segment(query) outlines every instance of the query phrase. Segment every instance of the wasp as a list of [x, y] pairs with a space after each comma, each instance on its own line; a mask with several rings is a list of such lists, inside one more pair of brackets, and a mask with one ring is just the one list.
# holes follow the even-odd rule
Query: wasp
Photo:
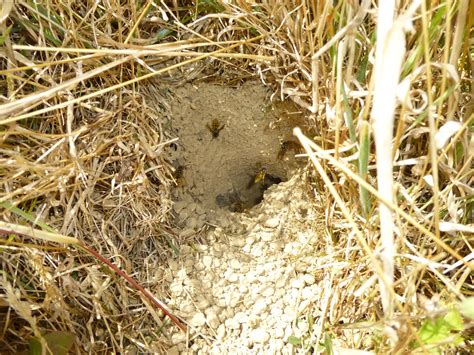
[[252, 186], [260, 182], [264, 182], [267, 175], [267, 169], [264, 167], [263, 167], [259, 169], [255, 175], [253, 175], [249, 182], [247, 186], [247, 190], [248, 189], [252, 188]]
[[288, 151], [293, 150], [295, 153], [300, 151], [300, 147], [297, 142], [290, 140], [288, 140], [281, 143], [281, 146], [277, 156], [278, 161], [279, 160], [283, 160], [283, 159]]
[[184, 171], [185, 167], [183, 165], [179, 165], [175, 170], [173, 174], [174, 179], [175, 178], [177, 187], [178, 186], [182, 186], [186, 185], [186, 182], [184, 176]]
[[216, 118], [212, 120], [210, 124], [209, 123], [206, 125], [207, 129], [211, 132], [212, 136], [213, 139], [218, 138], [220, 132], [225, 126], [225, 124], [221, 124], [221, 122]]

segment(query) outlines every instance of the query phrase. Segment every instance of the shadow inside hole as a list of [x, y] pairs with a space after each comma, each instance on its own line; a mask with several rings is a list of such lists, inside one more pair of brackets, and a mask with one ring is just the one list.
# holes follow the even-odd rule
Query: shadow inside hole
[[255, 206], [262, 202], [264, 196], [264, 192], [271, 186], [285, 181], [281, 178], [267, 173], [260, 181], [255, 181], [255, 177], [252, 177], [247, 186], [239, 192], [234, 189], [226, 193], [220, 194], [216, 196], [216, 203], [219, 207], [227, 209], [233, 212], [242, 212]]

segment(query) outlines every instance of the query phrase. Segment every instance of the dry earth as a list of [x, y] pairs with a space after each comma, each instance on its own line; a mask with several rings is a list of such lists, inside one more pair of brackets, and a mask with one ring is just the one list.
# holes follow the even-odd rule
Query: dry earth
[[[310, 350], [309, 344], [315, 344], [322, 304], [320, 283], [325, 265], [330, 262], [329, 258], [315, 257], [316, 250], [321, 243], [322, 220], [321, 211], [316, 211], [308, 201], [319, 197], [311, 196], [303, 171], [304, 162], [298, 162], [291, 148], [281, 160], [281, 143], [290, 139], [292, 127], [302, 115], [284, 104], [276, 108], [270, 104], [268, 93], [260, 84], [248, 83], [238, 88], [225, 87], [211, 84], [188, 84], [174, 91], [175, 100], [171, 105], [170, 130], [180, 140], [167, 152], [177, 171], [174, 209], [177, 225], [181, 226], [183, 238], [198, 234], [202, 236], [199, 243], [182, 246], [178, 257], [170, 262], [163, 276], [169, 284], [169, 297], [166, 301], [189, 326], [189, 334], [178, 332], [171, 335], [173, 346], [168, 353], [199, 353], [266, 354]], [[290, 335], [304, 339], [303, 345], [296, 348], [287, 341]], [[268, 172], [263, 180], [256, 182], [256, 177], [263, 167]]]

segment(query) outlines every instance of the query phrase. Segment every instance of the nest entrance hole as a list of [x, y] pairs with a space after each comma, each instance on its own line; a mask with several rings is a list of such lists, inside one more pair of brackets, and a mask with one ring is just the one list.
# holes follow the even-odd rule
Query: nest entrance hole
[[248, 82], [238, 88], [222, 86], [208, 83], [187, 84], [174, 90], [174, 99], [171, 106], [170, 124], [172, 135], [179, 138], [174, 147], [169, 150], [169, 157], [175, 168], [176, 190], [176, 202], [195, 203], [205, 210], [225, 210], [235, 212], [242, 212], [256, 205], [262, 201], [265, 191], [272, 186], [288, 179], [297, 165], [291, 143], [289, 150], [285, 142], [295, 143], [290, 131], [297, 123], [295, 117], [303, 119], [301, 113], [293, 106], [281, 105], [277, 107], [270, 102], [269, 93], [265, 87], [255, 82]]

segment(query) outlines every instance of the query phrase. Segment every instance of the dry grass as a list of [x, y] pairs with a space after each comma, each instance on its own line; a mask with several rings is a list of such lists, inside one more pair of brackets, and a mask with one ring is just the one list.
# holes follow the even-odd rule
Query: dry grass
[[[205, 1], [173, 3], [123, 1], [39, 2], [20, 0], [12, 7], [4, 1], [0, 16], [0, 149], [2, 221], [33, 226], [53, 233], [72, 236], [97, 250], [160, 299], [166, 299], [165, 281], [156, 267], [185, 242], [170, 222], [172, 168], [163, 153], [173, 140], [165, 128], [169, 97], [166, 87], [199, 77], [233, 84], [256, 75], [280, 97], [292, 99], [303, 109], [319, 135], [311, 140], [300, 137], [318, 171], [313, 186], [327, 201], [326, 235], [333, 236], [326, 249], [348, 262], [348, 267], [334, 270], [324, 285], [328, 299], [313, 341], [325, 338], [322, 332], [350, 347], [381, 351], [406, 351], [416, 341], [423, 321], [472, 296], [473, 214], [473, 55], [472, 28], [474, 13], [467, 0], [424, 3], [408, 13], [409, 1], [400, 1], [392, 16], [400, 31], [380, 30], [391, 35], [401, 70], [386, 62], [378, 73], [376, 68], [384, 49], [376, 49], [377, 11], [370, 1], [355, 2], [265, 1], [260, 3]], [[82, 249], [24, 237], [27, 233], [2, 227], [1, 252], [1, 353], [25, 349], [32, 337], [63, 330], [75, 335], [75, 352], [163, 351], [167, 345], [167, 318], [141, 299], [136, 291]], [[372, 126], [379, 137], [385, 124], [387, 136], [374, 147], [366, 131]], [[381, 238], [379, 210], [392, 217]], [[396, 74], [389, 90], [380, 85], [391, 70]], [[394, 121], [377, 126], [377, 119], [387, 119], [389, 114]], [[386, 100], [392, 100], [392, 113], [384, 112]]]

